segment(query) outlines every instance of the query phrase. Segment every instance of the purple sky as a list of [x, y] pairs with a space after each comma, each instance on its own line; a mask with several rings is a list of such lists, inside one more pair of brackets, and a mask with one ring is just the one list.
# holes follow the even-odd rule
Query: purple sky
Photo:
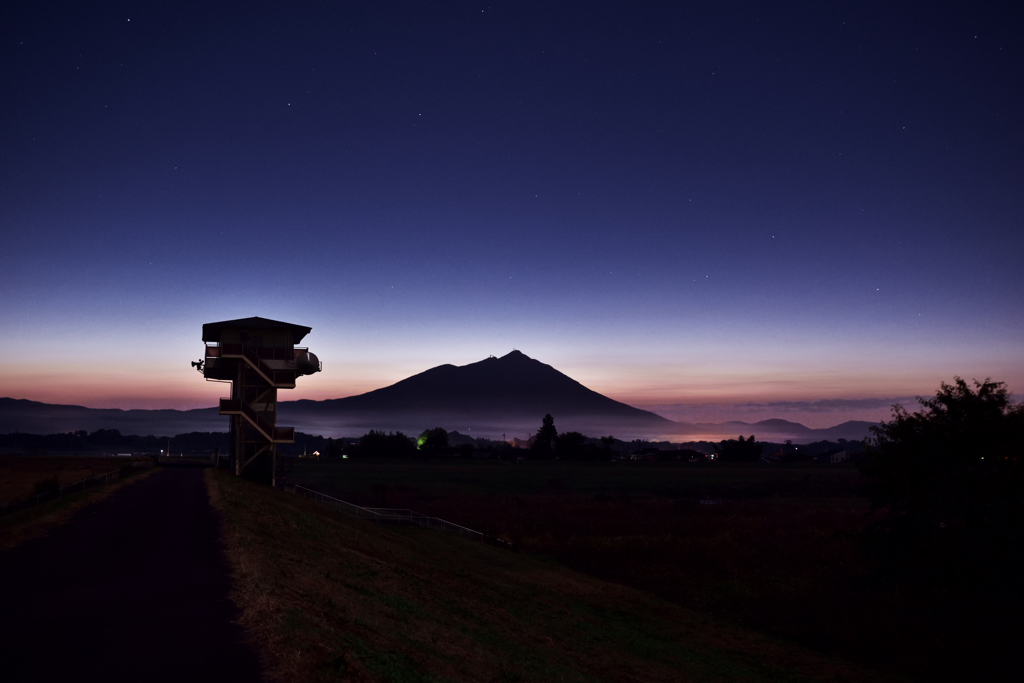
[[842, 401], [932, 394], [942, 379], [992, 377], [1024, 392], [1024, 175], [1022, 19], [1011, 3], [949, 9], [929, 3], [690, 3], [683, 9], [622, 3], [7, 3], [0, 12], [0, 327], [0, 395], [90, 406], [177, 407], [211, 406], [223, 388], [203, 382], [187, 364], [202, 354], [201, 323], [257, 315], [312, 326], [308, 342], [326, 366], [285, 398], [331, 398], [361, 393], [442, 363], [464, 364], [518, 348], [613, 398], [679, 415], [746, 419], [757, 404], [791, 419], [803, 405], [806, 424], [820, 426], [887, 409]]

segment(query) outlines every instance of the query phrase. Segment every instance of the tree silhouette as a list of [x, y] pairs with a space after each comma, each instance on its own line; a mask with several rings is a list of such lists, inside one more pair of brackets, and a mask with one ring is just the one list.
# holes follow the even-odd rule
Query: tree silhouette
[[542, 425], [536, 435], [531, 449], [537, 454], [544, 457], [550, 457], [552, 453], [552, 447], [558, 436], [557, 431], [555, 427], [553, 418], [551, 414], [546, 414], [542, 420]]
[[415, 454], [416, 448], [414, 443], [405, 435], [401, 432], [388, 433], [372, 430], [359, 439], [358, 455], [362, 457], [406, 457]]
[[560, 434], [557, 439], [557, 453], [560, 459], [582, 459], [587, 455], [585, 447], [586, 445], [587, 437], [581, 433], [576, 431], [571, 431]]
[[417, 449], [423, 451], [432, 452], [449, 446], [449, 441], [448, 432], [444, 429], [440, 427], [426, 430], [417, 438]]
[[888, 511], [885, 519], [870, 526], [865, 536], [888, 570], [909, 572], [917, 582], [936, 581], [944, 584], [985, 581], [995, 581], [1008, 589], [1020, 583], [1018, 574], [1024, 567], [1024, 405], [1011, 405], [1003, 382], [975, 381], [973, 389], [958, 376], [952, 385], [943, 382], [933, 399], [918, 398], [923, 410], [911, 414], [898, 405], [893, 406], [892, 420], [872, 428], [874, 434], [861, 467], [862, 483], [874, 509]]
[[755, 462], [760, 458], [764, 448], [763, 444], [755, 444], [755, 438], [753, 434], [746, 441], [742, 435], [736, 440], [724, 440], [719, 443], [714, 445], [718, 458], [724, 462]]

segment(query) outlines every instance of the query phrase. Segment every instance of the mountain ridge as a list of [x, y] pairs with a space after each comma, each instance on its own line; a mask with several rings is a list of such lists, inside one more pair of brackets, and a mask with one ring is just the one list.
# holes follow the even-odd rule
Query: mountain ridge
[[[559, 431], [580, 431], [591, 436], [613, 434], [620, 438], [711, 440], [754, 434], [759, 438], [802, 441], [844, 438], [856, 441], [868, 435], [869, 422], [849, 421], [823, 430], [776, 418], [753, 422], [695, 423], [677, 422], [601, 395], [549, 365], [514, 350], [500, 358], [492, 357], [462, 366], [441, 364], [385, 387], [354, 396], [316, 401], [307, 399], [279, 402], [279, 423], [305, 432], [336, 436], [358, 436], [372, 429], [415, 434], [434, 426], [482, 436], [525, 436], [536, 431], [544, 414], [553, 414]], [[34, 433], [61, 433], [83, 429], [118, 429], [125, 433], [169, 435], [194, 431], [227, 431], [227, 421], [215, 407], [186, 410], [162, 409], [95, 409], [82, 406], [39, 403], [25, 399], [0, 398], [0, 429], [16, 429]]]

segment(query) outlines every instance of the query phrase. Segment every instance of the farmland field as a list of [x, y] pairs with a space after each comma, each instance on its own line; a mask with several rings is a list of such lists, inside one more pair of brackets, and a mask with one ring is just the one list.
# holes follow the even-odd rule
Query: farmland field
[[806, 645], [832, 655], [897, 672], [920, 675], [940, 661], [956, 630], [935, 628], [921, 612], [906, 608], [900, 595], [872, 588], [869, 563], [855, 537], [870, 519], [868, 501], [857, 493], [859, 474], [855, 466], [679, 463], [524, 461], [514, 464], [483, 460], [360, 460], [298, 462], [289, 476], [292, 481], [362, 506], [414, 509], [507, 540], [526, 553], [545, 556], [578, 571], [659, 596], [675, 604]]
[[132, 464], [133, 458], [91, 457], [41, 457], [1, 456], [0, 461], [0, 506], [30, 497], [44, 488], [64, 486], [105, 473], [118, 470], [123, 466]]
[[[0, 495], [5, 502], [13, 502], [112, 471], [121, 471], [122, 475], [118, 480], [69, 493], [59, 498], [0, 516], [0, 549], [11, 548], [30, 538], [45, 535], [50, 530], [62, 524], [83, 507], [108, 495], [114, 490], [155, 473], [156, 469], [145, 467], [132, 467], [134, 460], [130, 458], [92, 457], [60, 457], [44, 456], [34, 457], [4, 456], [0, 459]], [[143, 460], [142, 465], [150, 465], [149, 460]]]
[[243, 622], [270, 663], [270, 674], [275, 680], [430, 681], [725, 681], [896, 680], [869, 669], [690, 610], [657, 596], [576, 572], [547, 557], [509, 551], [449, 534], [417, 528], [376, 525], [218, 471], [206, 472], [212, 500], [225, 514], [227, 546], [237, 579], [233, 597], [243, 610]]

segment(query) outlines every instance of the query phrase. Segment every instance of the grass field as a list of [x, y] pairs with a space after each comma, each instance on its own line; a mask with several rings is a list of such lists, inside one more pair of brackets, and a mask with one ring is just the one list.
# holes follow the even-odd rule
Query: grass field
[[308, 501], [210, 469], [206, 475], [213, 503], [225, 513], [227, 543], [236, 578], [234, 597], [244, 611], [243, 621], [268, 657], [271, 673], [281, 681], [552, 681], [885, 680], [884, 676], [691, 610], [658, 596], [572, 570], [549, 557], [512, 552], [434, 531], [378, 526], [337, 513]]
[[526, 461], [513, 465], [487, 461], [445, 460], [350, 461], [296, 465], [290, 479], [351, 502], [368, 506], [410, 508], [510, 541], [523, 552], [542, 556], [590, 576], [644, 591], [676, 604], [864, 665], [926, 678], [947, 665], [951, 653], [960, 652], [961, 633], [929, 613], [910, 607], [904, 594], [872, 585], [871, 565], [855, 537], [870, 519], [868, 502], [858, 494], [859, 473], [854, 466], [654, 463], [597, 463]]
[[[62, 524], [83, 507], [101, 499], [123, 486], [129, 485], [155, 472], [155, 469], [133, 469], [116, 481], [81, 490], [35, 506], [0, 516], [0, 550], [13, 547], [27, 539], [44, 535], [51, 529]], [[103, 458], [5, 457], [0, 459], [0, 482], [16, 501], [33, 494], [36, 483], [43, 482], [50, 486], [54, 478], [62, 486], [114, 470], [130, 463], [123, 459]]]
[[131, 465], [132, 458], [88, 457], [57, 457], [1, 456], [0, 461], [0, 506], [27, 498], [50, 486], [60, 487], [101, 474], [118, 470], [126, 464]]
[[820, 498], [857, 497], [858, 470], [850, 465], [831, 466], [798, 464], [770, 465], [761, 464], [608, 462], [524, 461], [517, 464], [494, 460], [418, 459], [377, 460], [372, 459], [321, 461], [296, 459], [291, 479], [332, 487], [335, 492], [357, 499], [351, 502], [397, 503], [404, 500], [427, 501], [455, 494], [510, 495], [557, 493], [661, 496], [675, 499], [719, 497], [737, 500], [771, 497]]

